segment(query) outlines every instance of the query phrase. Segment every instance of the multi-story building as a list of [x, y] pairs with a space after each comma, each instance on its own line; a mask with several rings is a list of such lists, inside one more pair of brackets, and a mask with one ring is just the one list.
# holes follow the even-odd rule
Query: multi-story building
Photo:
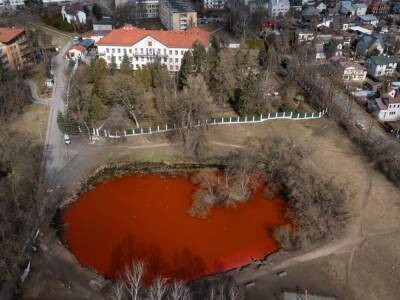
[[400, 95], [399, 90], [390, 87], [388, 93], [384, 94], [379, 98], [373, 99], [368, 102], [368, 108], [379, 120], [384, 121], [395, 121], [400, 120]]
[[42, 4], [45, 6], [58, 5], [66, 4], [72, 2], [72, 0], [42, 0]]
[[286, 15], [289, 12], [290, 8], [290, 4], [289, 0], [271, 0], [269, 1], [268, 10], [268, 15], [271, 17], [282, 17]]
[[134, 14], [137, 18], [158, 18], [159, 16], [159, 0], [115, 0], [115, 7], [120, 9], [124, 7], [129, 6], [129, 8]]
[[374, 77], [387, 76], [392, 76], [394, 73], [397, 67], [397, 59], [392, 56], [382, 55], [378, 56], [372, 56], [366, 60], [366, 64], [367, 70], [369, 75]]
[[375, 0], [370, 3], [367, 10], [368, 13], [371, 14], [378, 16], [384, 16], [388, 15], [390, 9], [390, 5], [389, 2], [385, 1]]
[[30, 62], [31, 58], [31, 52], [27, 40], [25, 31], [23, 28], [9, 27], [0, 27], [0, 49], [2, 49], [3, 56], [7, 56], [7, 68], [11, 70], [17, 70], [22, 69]]
[[161, 63], [167, 66], [168, 70], [176, 72], [180, 69], [182, 59], [186, 51], [190, 51], [196, 40], [208, 48], [209, 38], [209, 33], [201, 28], [190, 28], [185, 31], [146, 30], [130, 25], [126, 25], [122, 28], [113, 30], [97, 43], [99, 57], [104, 59], [108, 65], [115, 63], [118, 69], [125, 55], [130, 59], [132, 70], [137, 70], [149, 63], [152, 63], [159, 59]]
[[225, 5], [225, 0], [203, 0], [203, 5], [204, 9], [224, 9]]
[[0, 0], [0, 13], [2, 10], [13, 9], [24, 8], [25, 6], [24, 0]]
[[162, 23], [166, 29], [171, 30], [185, 30], [188, 28], [197, 26], [197, 13], [189, 2], [185, 2], [180, 0], [161, 0], [159, 8], [159, 16]]

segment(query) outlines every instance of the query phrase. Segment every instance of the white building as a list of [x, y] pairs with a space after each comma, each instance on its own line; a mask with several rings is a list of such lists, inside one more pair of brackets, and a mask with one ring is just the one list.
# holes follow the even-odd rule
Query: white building
[[203, 7], [206, 9], [223, 9], [225, 5], [225, 0], [203, 0]]
[[392, 76], [394, 73], [397, 67], [397, 60], [392, 56], [380, 55], [382, 56], [373, 56], [367, 59], [365, 64], [369, 75], [374, 77], [387, 76]]
[[69, 24], [76, 23], [82, 24], [86, 24], [86, 15], [79, 5], [76, 5], [72, 6], [67, 6], [69, 7], [64, 6], [62, 7], [61, 12], [63, 19], [67, 21]]
[[5, 10], [11, 9], [13, 10], [19, 8], [24, 8], [25, 6], [24, 0], [0, 0], [0, 11]]
[[126, 25], [122, 28], [113, 30], [97, 43], [99, 57], [104, 59], [109, 66], [114, 61], [119, 68], [124, 56], [127, 55], [130, 60], [132, 69], [137, 70], [149, 63], [154, 63], [158, 58], [162, 64], [166, 65], [169, 71], [179, 71], [184, 53], [192, 49], [194, 42], [198, 41], [207, 48], [209, 43], [209, 33], [201, 28], [191, 28], [186, 31], [176, 31], [154, 30], [139, 29], [131, 25]]
[[366, 69], [358, 63], [344, 58], [338, 60], [338, 62], [342, 72], [342, 79], [345, 81], [363, 81], [366, 79], [367, 73]]
[[269, 1], [268, 10], [268, 15], [271, 17], [280, 17], [284, 16], [289, 12], [290, 8], [290, 4], [289, 0], [271, 0]]
[[[134, 10], [137, 18], [158, 18], [159, 16], [159, 0], [115, 0], [115, 7], [120, 9], [126, 7], [126, 9], [130, 10]], [[130, 7], [128, 6], [135, 6], [135, 8]]]
[[368, 107], [380, 121], [395, 121], [400, 120], [400, 94], [398, 90], [391, 88], [389, 92], [381, 97], [382, 98], [377, 98], [373, 100], [368, 103]]
[[71, 2], [71, 0], [42, 0], [42, 4], [45, 6], [52, 5], [59, 5], [66, 4]]

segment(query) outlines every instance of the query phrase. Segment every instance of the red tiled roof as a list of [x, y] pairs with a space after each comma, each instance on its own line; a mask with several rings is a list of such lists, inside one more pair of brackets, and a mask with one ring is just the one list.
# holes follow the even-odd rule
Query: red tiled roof
[[82, 53], [84, 53], [86, 49], [81, 45], [75, 45], [68, 51], [75, 50], [76, 50]]
[[151, 30], [141, 29], [130, 25], [126, 25], [122, 28], [113, 30], [99, 41], [97, 45], [122, 46], [132, 46], [144, 38], [150, 36], [157, 40], [161, 43], [169, 47], [184, 48], [191, 48], [193, 44], [196, 40], [202, 43], [205, 47], [208, 46], [209, 36], [208, 32], [198, 27], [192, 28], [185, 31], [175, 31]]
[[23, 28], [9, 27], [0, 27], [0, 42], [3, 43], [8, 43], [14, 39], [19, 35], [25, 31]]

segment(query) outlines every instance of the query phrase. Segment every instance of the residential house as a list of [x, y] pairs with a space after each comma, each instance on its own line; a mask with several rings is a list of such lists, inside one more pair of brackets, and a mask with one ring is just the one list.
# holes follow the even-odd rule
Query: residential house
[[330, 27], [331, 28], [335, 31], [347, 31], [352, 24], [352, 23], [349, 18], [343, 15], [335, 15], [332, 20]]
[[355, 7], [355, 15], [357, 16], [361, 16], [366, 14], [367, 12], [367, 8], [368, 8], [367, 4], [363, 3], [355, 3], [351, 6], [353, 6], [354, 9]]
[[375, 27], [377, 26], [379, 22], [378, 18], [373, 15], [361, 15], [356, 18], [361, 26], [371, 25]]
[[197, 13], [189, 2], [185, 2], [182, 0], [161, 0], [160, 2], [159, 13], [160, 19], [165, 28], [169, 30], [185, 30], [188, 28], [197, 26]]
[[348, 81], [355, 82], [364, 81], [366, 78], [367, 74], [367, 70], [361, 65], [357, 62], [342, 57], [340, 58], [332, 58], [332, 61], [338, 65], [341, 71], [343, 81]]
[[389, 12], [390, 8], [390, 6], [389, 2], [385, 1], [377, 0], [373, 0], [369, 5], [367, 11], [367, 13], [372, 14], [376, 16], [387, 16]]
[[296, 30], [296, 35], [299, 42], [305, 42], [314, 40], [314, 34], [313, 32], [308, 30], [303, 30], [300, 29]]
[[324, 12], [327, 8], [326, 4], [323, 2], [318, 2], [320, 3], [316, 3], [314, 7], [315, 7], [316, 10], [320, 13]]
[[375, 32], [371, 34], [363, 34], [358, 40], [358, 41], [356, 45], [356, 49], [357, 55], [363, 56], [365, 57], [369, 55], [379, 55], [383, 54], [385, 45], [384, 43], [383, 36], [380, 34]]
[[356, 11], [356, 9], [353, 5], [351, 1], [340, 1], [340, 5], [339, 12], [347, 16], [351, 16], [355, 15]]
[[268, 11], [268, 15], [271, 17], [282, 17], [286, 15], [289, 12], [290, 8], [290, 4], [289, 0], [269, 0]]
[[260, 35], [264, 35], [268, 32], [270, 32], [276, 30], [278, 27], [278, 22], [275, 20], [269, 19], [267, 20], [262, 20], [260, 26]]
[[31, 62], [32, 54], [28, 44], [25, 29], [21, 28], [13, 27], [0, 27], [0, 48], [3, 56], [2, 61], [7, 62], [6, 67], [11, 70], [18, 70], [22, 69], [27, 66]]
[[166, 65], [169, 71], [177, 72], [180, 68], [182, 59], [186, 51], [191, 51], [193, 47], [194, 42], [198, 41], [207, 48], [209, 43], [209, 33], [201, 28], [190, 28], [185, 31], [173, 31], [140, 29], [131, 25], [126, 25], [122, 28], [113, 30], [97, 43], [99, 57], [104, 59], [109, 66], [113, 61], [119, 67], [125, 54], [128, 56], [131, 62], [132, 69], [137, 70], [149, 63], [152, 63], [159, 59], [161, 64]]
[[206, 9], [224, 9], [225, 5], [225, 0], [203, 0], [203, 8]]
[[25, 6], [24, 0], [0, 0], [0, 12], [6, 10], [12, 10], [24, 8]]
[[365, 66], [366, 66], [368, 73], [368, 75], [375, 77], [385, 76], [389, 76], [393, 75], [397, 67], [397, 59], [392, 56], [382, 55], [378, 56], [372, 56], [366, 60]]
[[368, 101], [368, 110], [372, 112], [380, 121], [395, 121], [400, 120], [400, 94], [398, 89], [391, 89], [388, 93], [383, 95], [379, 98], [371, 99], [373, 100]]
[[315, 59], [318, 61], [325, 60], [326, 58], [324, 50], [324, 45], [321, 43], [319, 43], [315, 45]]
[[80, 44], [72, 46], [68, 51], [67, 57], [71, 60], [76, 61], [80, 60], [84, 58], [86, 54], [86, 48]]
[[65, 20], [70, 24], [86, 24], [86, 15], [81, 5], [77, 4], [70, 6], [63, 6], [61, 10], [61, 14], [64, 20]]

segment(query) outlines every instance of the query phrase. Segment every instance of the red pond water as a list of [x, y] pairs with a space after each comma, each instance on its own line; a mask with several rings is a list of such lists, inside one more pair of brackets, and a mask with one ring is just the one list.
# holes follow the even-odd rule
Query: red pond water
[[221, 207], [212, 209], [207, 219], [192, 218], [187, 212], [192, 202], [191, 198], [196, 186], [187, 178], [164, 178], [157, 175], [145, 175], [135, 174], [102, 183], [87, 193], [64, 214], [64, 223], [68, 224], [65, 238], [72, 252], [84, 266], [92, 267], [108, 278], [117, 279], [124, 268], [132, 259], [145, 261], [147, 269], [147, 282], [158, 274], [170, 278], [190, 280], [204, 275], [228, 270], [248, 263], [253, 259], [259, 259], [277, 250], [279, 246], [271, 237], [271, 229], [280, 224], [284, 224], [289, 222], [284, 216], [286, 208], [286, 203], [278, 199], [265, 199], [262, 190], [255, 192], [249, 201], [234, 208]]

